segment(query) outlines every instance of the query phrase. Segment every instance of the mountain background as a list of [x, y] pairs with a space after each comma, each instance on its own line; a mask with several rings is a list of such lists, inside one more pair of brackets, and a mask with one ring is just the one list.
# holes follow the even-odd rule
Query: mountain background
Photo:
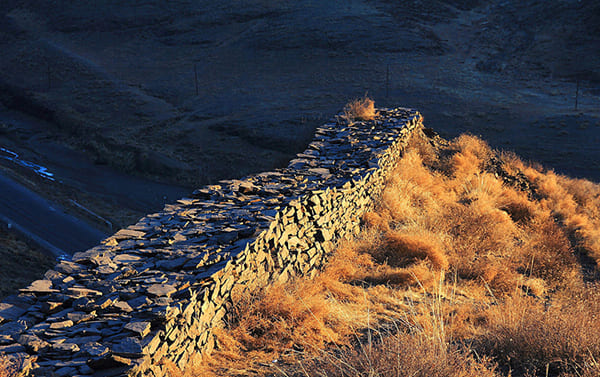
[[448, 138], [466, 131], [486, 138], [493, 147], [511, 150], [565, 174], [600, 181], [600, 154], [597, 147], [600, 136], [600, 3], [595, 1], [555, 0], [550, 1], [462, 0], [405, 1], [367, 0], [264, 0], [202, 1], [98, 0], [82, 2], [4, 0], [0, 6], [0, 145], [58, 174], [63, 186], [53, 186], [51, 191], [86, 192], [101, 202], [143, 213], [154, 210], [201, 185], [283, 166], [312, 139], [314, 128], [339, 111], [348, 100], [368, 94], [380, 106], [406, 106], [423, 112], [426, 124]]

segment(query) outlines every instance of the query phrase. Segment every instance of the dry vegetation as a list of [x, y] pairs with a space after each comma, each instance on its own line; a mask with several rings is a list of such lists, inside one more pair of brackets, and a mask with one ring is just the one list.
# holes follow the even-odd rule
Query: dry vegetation
[[366, 95], [362, 98], [356, 99], [346, 104], [343, 110], [343, 118], [349, 122], [353, 122], [357, 120], [361, 120], [365, 121], [374, 119], [377, 114], [375, 108], [374, 101]]
[[359, 239], [341, 245], [320, 274], [315, 279], [299, 279], [284, 285], [274, 285], [253, 294], [235, 294], [235, 307], [228, 328], [218, 334], [218, 348], [201, 368], [195, 367], [188, 375], [350, 376], [600, 376], [600, 291], [597, 285], [597, 265], [600, 260], [600, 186], [587, 181], [570, 179], [524, 163], [511, 154], [494, 152], [482, 140], [464, 135], [450, 142], [420, 132], [413, 139], [388, 184], [378, 209], [364, 216], [365, 228]]

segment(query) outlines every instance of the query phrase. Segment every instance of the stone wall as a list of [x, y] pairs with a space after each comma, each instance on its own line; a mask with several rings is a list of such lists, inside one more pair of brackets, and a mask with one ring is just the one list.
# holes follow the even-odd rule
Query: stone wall
[[285, 168], [198, 189], [192, 196], [166, 206], [162, 212], [146, 216], [136, 224], [118, 232], [90, 250], [75, 254], [71, 261], [61, 261], [41, 279], [0, 303], [0, 351], [6, 354], [22, 375], [53, 376], [163, 376], [167, 373], [160, 361], [166, 358], [183, 367], [202, 352], [210, 352], [215, 345], [211, 329], [222, 325], [233, 287], [261, 286], [275, 280], [285, 280], [292, 276], [313, 274], [340, 239], [358, 233], [360, 216], [372, 207], [381, 194], [385, 180], [401, 154], [409, 135], [423, 120], [417, 112], [400, 109], [380, 109], [377, 120], [350, 124], [337, 119], [317, 129], [314, 141]]

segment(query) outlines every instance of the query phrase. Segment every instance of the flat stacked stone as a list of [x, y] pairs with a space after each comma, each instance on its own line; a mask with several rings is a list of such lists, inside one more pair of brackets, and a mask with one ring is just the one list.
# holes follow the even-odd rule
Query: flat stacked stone
[[348, 123], [338, 118], [318, 128], [313, 142], [284, 168], [249, 176], [239, 180], [228, 180], [196, 190], [191, 197], [166, 206], [162, 212], [146, 216], [136, 224], [121, 230], [90, 250], [75, 254], [71, 261], [61, 261], [41, 279], [0, 303], [0, 349], [24, 375], [49, 376], [79, 376], [90, 375], [113, 376], [165, 376], [166, 372], [160, 361], [166, 358], [183, 367], [202, 352], [210, 352], [215, 345], [211, 329], [220, 326], [227, 309], [232, 288], [264, 285], [275, 280], [285, 281], [293, 276], [314, 274], [339, 239], [357, 234], [361, 215], [371, 208], [380, 195], [386, 179], [400, 157], [409, 135], [423, 121], [419, 113], [406, 109], [380, 109], [376, 120]]

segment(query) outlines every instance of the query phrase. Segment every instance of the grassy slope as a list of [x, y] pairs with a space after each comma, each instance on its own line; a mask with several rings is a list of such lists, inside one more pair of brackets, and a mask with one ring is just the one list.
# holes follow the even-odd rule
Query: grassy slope
[[47, 255], [37, 248], [31, 246], [15, 235], [2, 229], [0, 233], [0, 272], [0, 298], [13, 294], [20, 288], [26, 287], [31, 281], [42, 278], [44, 273], [55, 264], [54, 258]]
[[[572, 94], [572, 85], [553, 81], [551, 89], [542, 79], [552, 74], [559, 78], [573, 74], [572, 60], [586, 68], [585, 80], [596, 80], [599, 74], [597, 41], [598, 5], [591, 2], [529, 0], [513, 5], [501, 0], [480, 1], [464, 0], [409, 1], [367, 0], [318, 2], [313, 0], [270, 2], [266, 1], [182, 2], [167, 5], [147, 0], [139, 0], [132, 4], [103, 0], [88, 4], [62, 0], [54, 2], [6, 0], [0, 6], [0, 45], [5, 52], [0, 58], [0, 103], [49, 121], [54, 126], [36, 131], [75, 148], [100, 164], [108, 164], [129, 173], [178, 184], [196, 186], [285, 164], [295, 151], [301, 151], [322, 119], [338, 109], [340, 99], [368, 92], [393, 104], [403, 104], [440, 117], [439, 128], [451, 123], [463, 130], [480, 111], [476, 102], [482, 101], [486, 112], [500, 124], [507, 115], [492, 116], [489, 107], [521, 114], [524, 100], [549, 106], [539, 111], [539, 116], [560, 115], [556, 103], [571, 108], [573, 101], [548, 91]], [[514, 93], [524, 85], [512, 78], [525, 76], [529, 87], [520, 99]], [[391, 66], [389, 94], [385, 82], [388, 62]], [[440, 33], [439, 24], [449, 24], [452, 34]], [[427, 101], [445, 102], [453, 106], [441, 106]], [[530, 122], [524, 114], [518, 122]], [[498, 143], [511, 137], [500, 135]]]
[[189, 375], [380, 376], [582, 376], [598, 375], [600, 344], [599, 293], [596, 282], [600, 257], [600, 187], [587, 181], [570, 179], [524, 163], [511, 154], [494, 152], [482, 140], [466, 135], [449, 142], [422, 134], [414, 139], [388, 184], [378, 210], [364, 216], [365, 228], [359, 239], [341, 245], [321, 274], [312, 280], [300, 279], [285, 285], [275, 285], [249, 296], [234, 294], [236, 303], [229, 327], [219, 334], [219, 348], [202, 367], [190, 367]]

